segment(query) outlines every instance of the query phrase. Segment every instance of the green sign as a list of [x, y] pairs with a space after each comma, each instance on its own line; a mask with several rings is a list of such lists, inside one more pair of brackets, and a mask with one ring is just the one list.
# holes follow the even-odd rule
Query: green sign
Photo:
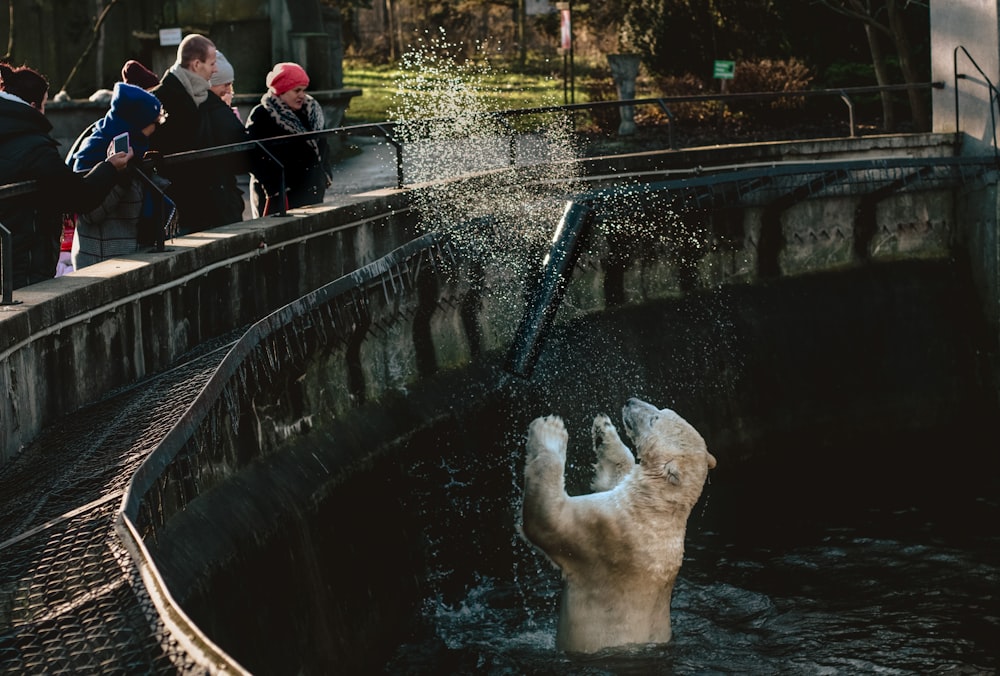
[[735, 61], [727, 60], [716, 60], [714, 63], [714, 79], [733, 79], [735, 72]]

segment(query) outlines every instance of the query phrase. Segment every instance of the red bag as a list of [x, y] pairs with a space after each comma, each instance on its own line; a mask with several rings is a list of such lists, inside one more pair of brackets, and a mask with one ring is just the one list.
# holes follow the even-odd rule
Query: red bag
[[64, 213], [62, 219], [62, 233], [60, 241], [60, 251], [67, 252], [71, 251], [75, 228], [77, 215], [74, 213]]

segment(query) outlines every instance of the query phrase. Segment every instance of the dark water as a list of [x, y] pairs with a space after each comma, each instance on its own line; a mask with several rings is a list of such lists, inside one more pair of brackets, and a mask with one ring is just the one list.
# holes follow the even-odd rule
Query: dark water
[[[468, 374], [439, 374], [361, 414], [354, 426], [331, 419], [245, 473], [232, 498], [223, 490], [190, 529], [200, 534], [209, 520], [229, 536], [232, 499], [241, 500], [240, 486], [256, 486], [269, 507], [261, 507], [239, 561], [184, 607], [195, 620], [254, 673], [523, 674], [995, 674], [1000, 633], [1000, 417], [988, 357], [995, 348], [964, 278], [943, 262], [870, 267], [854, 272], [722, 291], [607, 311], [555, 326], [531, 378], [519, 379], [484, 361]], [[524, 434], [532, 417], [562, 414], [570, 434], [567, 485], [574, 494], [590, 483], [590, 425], [595, 413], [617, 414], [630, 395], [676, 410], [701, 432], [719, 463], [688, 523], [686, 555], [673, 598], [671, 643], [572, 659], [555, 649], [560, 573], [518, 535]], [[315, 473], [356, 457], [365, 458], [342, 484]], [[280, 524], [270, 539], [260, 539], [261, 521]], [[372, 439], [383, 439], [371, 460]]]
[[[737, 471], [716, 470], [689, 522], [685, 559], [672, 601], [673, 639], [671, 643], [571, 659], [554, 646], [560, 581], [558, 572], [516, 534], [522, 465], [521, 436], [509, 433], [502, 443], [510, 452], [491, 462], [470, 439], [438, 438], [445, 456], [407, 468], [414, 489], [408, 507], [424, 516], [431, 568], [420, 618], [385, 666], [386, 674], [865, 674], [995, 674], [1000, 631], [1000, 505], [995, 477], [996, 440], [965, 439], [959, 430], [941, 430], [898, 436], [899, 446], [843, 449], [817, 444], [802, 452], [801, 462], [742, 467]], [[574, 449], [571, 441], [571, 472], [584, 474], [590, 458], [585, 447]], [[978, 455], [989, 460], [978, 467], [964, 462]]]

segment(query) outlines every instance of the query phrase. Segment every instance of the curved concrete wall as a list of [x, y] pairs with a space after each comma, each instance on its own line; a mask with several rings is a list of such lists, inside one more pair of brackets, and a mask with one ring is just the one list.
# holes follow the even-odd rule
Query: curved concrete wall
[[[551, 412], [565, 416], [577, 445], [589, 436], [583, 422], [637, 394], [679, 409], [701, 431], [720, 462], [716, 478], [763, 464], [788, 473], [791, 483], [829, 468], [801, 455], [835, 452], [837, 466], [892, 467], [893, 481], [915, 481], [926, 456], [912, 447], [905, 463], [885, 451], [887, 439], [906, 434], [925, 439], [941, 427], [980, 439], [997, 412], [994, 390], [983, 374], [991, 348], [966, 262], [955, 257], [954, 195], [933, 191], [884, 203], [865, 262], [856, 261], [851, 237], [833, 234], [849, 228], [856, 200], [828, 199], [788, 213], [781, 278], [762, 281], [754, 273], [760, 219], [744, 214], [743, 238], [688, 253], [698, 262], [690, 270], [661, 226], [616, 232], [622, 224], [595, 220], [585, 235], [558, 319], [530, 378], [513, 377], [504, 360], [532, 287], [532, 271], [463, 254], [460, 247], [415, 257], [392, 254], [350, 291], [320, 297], [264, 331], [201, 428], [212, 431], [192, 440], [142, 500], [140, 528], [163, 578], [190, 617], [226, 652], [254, 672], [375, 672], [406, 631], [425, 591], [429, 557], [421, 538], [429, 520], [445, 520], [455, 532], [454, 567], [480, 571], [510, 556], [511, 457], [520, 457], [518, 441], [531, 416]], [[478, 501], [498, 507], [457, 516], [413, 510], [414, 493], [438, 491], [451, 480], [471, 486]], [[586, 489], [585, 462], [570, 469], [571, 493]], [[724, 220], [701, 223], [700, 242], [715, 242]], [[450, 476], [423, 476], [428, 467], [449, 468]], [[955, 437], [938, 441], [967, 448]]]
[[[0, 403], [0, 463], [4, 463], [35, 437], [39, 430], [64, 415], [166, 367], [195, 346], [244, 326], [336, 277], [354, 270], [412, 238], [414, 219], [407, 191], [386, 191], [305, 210], [288, 217], [249, 221], [171, 241], [166, 252], [141, 254], [104, 263], [15, 292], [16, 305], [0, 308], [0, 390], [6, 395]], [[580, 161], [584, 188], [674, 169], [744, 163], [846, 159], [870, 156], [947, 156], [953, 154], [956, 139], [944, 134], [720, 147], [680, 152], [657, 152]], [[905, 196], [880, 206], [888, 255], [911, 255], [929, 244], [935, 255], [947, 255], [948, 238], [960, 236], [954, 205], [949, 194], [940, 194], [915, 210]], [[808, 244], [842, 228], [852, 203], [826, 202], [825, 213], [804, 202], [783, 218], [793, 242], [780, 255], [789, 271], [844, 264], [843, 253]], [[723, 255], [702, 259], [700, 272], [709, 284], [731, 281], [753, 281], [759, 216], [749, 209], [745, 217], [745, 238]], [[978, 241], [995, 246], [995, 202], [985, 192], [981, 200], [963, 200], [963, 214], [986, 226]], [[506, 323], [485, 319], [479, 329], [483, 340], [502, 341]], [[995, 268], [987, 268], [983, 282], [996, 298]], [[918, 232], [932, 223], [929, 239]]]
[[[373, 330], [361, 341], [371, 380], [386, 386], [375, 402], [346, 408], [330, 394], [352, 387], [345, 371], [353, 341], [334, 339], [224, 409], [222, 432], [185, 450], [185, 468], [197, 467], [201, 493], [147, 538], [153, 559], [183, 610], [225, 651], [253, 673], [377, 673], [402, 640], [433, 585], [428, 572], [446, 566], [461, 581], [511, 564], [523, 434], [533, 416], [556, 412], [566, 420], [571, 442], [568, 491], [586, 491], [588, 423], [596, 412], [615, 413], [628, 396], [640, 395], [678, 410], [701, 431], [719, 461], [712, 482], [735, 484], [744, 469], [772, 468], [791, 485], [836, 482], [845, 486], [877, 476], [921, 486], [942, 444], [929, 453], [897, 441], [907, 435], [927, 441], [940, 426], [962, 432], [942, 441], [951, 452], [972, 454], [964, 438], [983, 438], [998, 411], [978, 380], [976, 353], [982, 337], [968, 283], [948, 260], [884, 264], [642, 302], [597, 313], [585, 313], [557, 326], [531, 379], [513, 378], [503, 370], [503, 353], [485, 352], [466, 367], [444, 369], [399, 387], [397, 375], [419, 371], [412, 356], [421, 350], [411, 317], [419, 314], [419, 293], [401, 292], [396, 302], [369, 307]], [[437, 308], [442, 320], [428, 335], [433, 343], [463, 342], [457, 309], [446, 302]], [[160, 510], [154, 494], [173, 493], [183, 470], [152, 495], [147, 512]], [[903, 460], [885, 449], [903, 447], [909, 455]], [[461, 289], [441, 284], [442, 297]], [[590, 287], [593, 278], [585, 272], [578, 281]], [[224, 434], [240, 418], [239, 434]]]
[[352, 200], [335, 207], [302, 211], [293, 216], [253, 220], [169, 241], [165, 252], [139, 254], [100, 263], [71, 274], [16, 291], [14, 305], [0, 309], [0, 391], [6, 393], [0, 407], [0, 461], [4, 462], [35, 437], [40, 429], [63, 415], [167, 367], [195, 346], [224, 335], [313, 290], [333, 277], [348, 273], [411, 238], [413, 218], [403, 192]]
[[[17, 293], [23, 304], [4, 311], [1, 379], [16, 401], [2, 411], [5, 438], [30, 438], [21, 421], [37, 425], [102, 393], [164, 368], [189, 349], [225, 337], [293, 299], [317, 295], [332, 278], [361, 279], [359, 265], [370, 260], [376, 276], [265, 334], [258, 352], [243, 360], [214, 404], [211, 424], [188, 440], [177, 465], [145, 468], [140, 529], [177, 598], [219, 643], [256, 635], [240, 629], [264, 600], [249, 575], [274, 573], [272, 554], [295, 564], [277, 587], [266, 632], [292, 632], [281, 648], [289, 661], [305, 636], [323, 663], [339, 653], [331, 638], [348, 636], [347, 655], [374, 636], [414, 589], [404, 584], [372, 607], [369, 619], [314, 597], [320, 567], [340, 560], [326, 524], [339, 515], [337, 495], [381, 459], [405, 463], [389, 451], [424, 433], [426, 427], [464, 419], [471, 409], [516, 427], [508, 400], [538, 411], [550, 400], [594, 404], [591, 392], [575, 391], [583, 368], [615, 399], [641, 383], [708, 383], [705, 393], [684, 393], [685, 413], [713, 430], [713, 447], [733, 449], [747, 433], [772, 438], [802, 425], [806, 415], [847, 404], [871, 430], [888, 417], [895, 423], [938, 415], [951, 420], [983, 405], [980, 361], [996, 355], [996, 324], [976, 324], [977, 291], [995, 303], [997, 279], [988, 266], [969, 271], [967, 252], [996, 240], [995, 185], [978, 179], [967, 185], [883, 196], [874, 206], [874, 229], [858, 252], [851, 228], [868, 223], [865, 206], [844, 195], [786, 204], [775, 222], [751, 206], [716, 218], [703, 214], [683, 224], [697, 244], [676, 256], [675, 242], [652, 231], [622, 238], [597, 222], [579, 255], [555, 331], [539, 365], [546, 388], [526, 391], [501, 363], [523, 312], [532, 267], [514, 270], [441, 248], [428, 257], [381, 259], [379, 255], [414, 241], [414, 217], [407, 193], [394, 191], [213, 231], [172, 243], [170, 252], [115, 261]], [[786, 144], [589, 160], [583, 183], [596, 187], [634, 177], [652, 181], [670, 167], [854, 156], [870, 152], [938, 157], [953, 141], [943, 137], [894, 137], [853, 142]], [[804, 359], [793, 383], [767, 389], [778, 398], [766, 403], [757, 394], [777, 358], [797, 354], [805, 344], [837, 359]], [[600, 351], [601, 364], [579, 363], [593, 336], [616, 332], [619, 321], [644, 328], [624, 341], [630, 357]], [[721, 308], [732, 329], [722, 340], [687, 321], [708, 308]], [[776, 226], [784, 241], [769, 249], [778, 277], [760, 277], [761, 233]], [[46, 383], [67, 364], [93, 383], [67, 381], [60, 399]], [[881, 306], [903, 309], [895, 339], [883, 332]], [[914, 407], [909, 393], [932, 382], [934, 396]], [[865, 310], [849, 323], [836, 320], [852, 304]], [[878, 376], [859, 390], [852, 373]], [[341, 622], [356, 631], [322, 633]], [[900, 350], [909, 334], [926, 341]], [[838, 386], [816, 389], [817, 376]], [[972, 236], [960, 216], [975, 223]], [[357, 584], [336, 593], [364, 591]], [[854, 280], [845, 287], [826, 279]], [[819, 394], [825, 405], [808, 408]], [[772, 292], [783, 298], [760, 304]]]

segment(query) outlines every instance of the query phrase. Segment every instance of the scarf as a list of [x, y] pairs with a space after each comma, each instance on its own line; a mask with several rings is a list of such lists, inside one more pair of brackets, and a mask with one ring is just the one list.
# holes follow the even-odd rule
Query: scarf
[[168, 72], [174, 74], [194, 101], [196, 106], [200, 106], [208, 98], [209, 81], [205, 79], [177, 63], [176, 63], [169, 68]]
[[[262, 97], [260, 103], [280, 128], [291, 134], [297, 134], [324, 129], [325, 120], [321, 105], [311, 96], [307, 94], [302, 110], [305, 114], [306, 121], [279, 97], [267, 91]], [[322, 163], [323, 160], [317, 139], [313, 137], [306, 140], [316, 155], [318, 161]]]

